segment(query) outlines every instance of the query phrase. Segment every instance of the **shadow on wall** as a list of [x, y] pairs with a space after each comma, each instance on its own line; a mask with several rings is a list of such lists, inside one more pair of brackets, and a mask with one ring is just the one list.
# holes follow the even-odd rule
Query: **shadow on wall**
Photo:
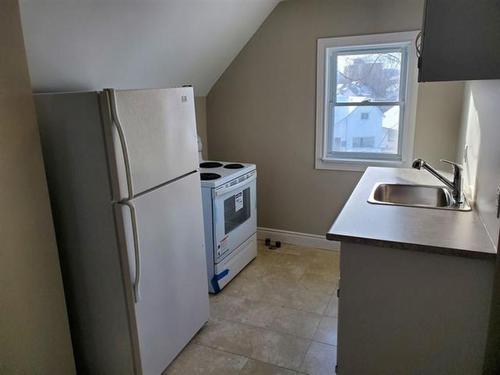
[[[472, 81], [465, 83], [463, 109], [460, 134], [457, 149], [457, 161], [463, 162], [465, 174], [464, 187], [468, 196], [474, 203], [476, 209], [483, 221], [492, 242], [498, 249], [500, 226], [500, 221], [497, 217], [497, 190], [500, 186], [500, 126], [498, 122], [500, 115], [500, 80], [490, 80], [486, 81]], [[497, 266], [495, 286], [491, 308], [488, 338], [485, 361], [484, 374], [498, 374], [500, 369], [500, 357], [498, 353], [500, 341], [500, 261], [497, 258]]]
[[496, 244], [500, 223], [496, 217], [497, 203], [497, 189], [500, 185], [500, 147], [498, 143], [500, 136], [500, 127], [497, 122], [500, 117], [500, 108], [498, 104], [500, 100], [500, 80], [493, 80], [489, 81], [472, 81], [467, 83], [465, 90], [461, 135], [459, 146], [458, 160], [462, 160], [466, 173], [465, 182], [468, 192], [485, 224], [487, 230], [492, 240]]
[[[500, 183], [500, 147], [498, 143], [500, 136], [500, 128], [498, 121], [500, 114], [500, 80], [492, 80], [488, 81], [474, 81], [466, 83], [464, 101], [464, 109], [462, 121], [461, 138], [459, 144], [458, 160], [462, 160], [465, 166], [467, 186], [478, 211], [494, 244], [500, 244], [500, 221], [496, 216], [496, 191]], [[500, 369], [500, 358], [498, 354], [500, 342], [500, 264], [497, 258], [497, 266], [495, 286], [492, 302], [488, 339], [485, 361], [484, 374], [498, 374]]]
[[464, 188], [470, 200], [475, 200], [475, 188], [477, 184], [477, 169], [479, 157], [479, 152], [481, 141], [481, 130], [477, 111], [473, 96], [470, 89], [466, 89], [464, 93], [463, 126], [463, 130], [462, 128], [465, 144], [458, 151], [459, 156], [458, 160], [461, 160], [464, 167]]

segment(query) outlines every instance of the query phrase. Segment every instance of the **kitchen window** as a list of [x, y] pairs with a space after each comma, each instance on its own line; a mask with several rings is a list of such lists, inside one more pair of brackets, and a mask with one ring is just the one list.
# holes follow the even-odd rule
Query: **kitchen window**
[[334, 169], [363, 170], [369, 165], [390, 166], [407, 166], [412, 158], [416, 100], [417, 77], [416, 56], [413, 43], [418, 32], [404, 32], [361, 36], [318, 39], [316, 154], [316, 169]]

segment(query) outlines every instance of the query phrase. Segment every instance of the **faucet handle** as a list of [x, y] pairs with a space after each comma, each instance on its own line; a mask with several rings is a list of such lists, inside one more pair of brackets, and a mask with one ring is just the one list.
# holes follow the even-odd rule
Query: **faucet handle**
[[440, 161], [447, 164], [452, 165], [454, 169], [463, 170], [463, 166], [461, 164], [444, 159], [440, 159]]

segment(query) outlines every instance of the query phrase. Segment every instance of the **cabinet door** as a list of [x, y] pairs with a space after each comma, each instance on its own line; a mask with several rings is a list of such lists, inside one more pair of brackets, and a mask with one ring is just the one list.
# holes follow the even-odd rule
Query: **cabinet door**
[[495, 79], [500, 78], [500, 19], [500, 1], [496, 0], [426, 0], [421, 57], [419, 61], [419, 81], [442, 81], [488, 79]]

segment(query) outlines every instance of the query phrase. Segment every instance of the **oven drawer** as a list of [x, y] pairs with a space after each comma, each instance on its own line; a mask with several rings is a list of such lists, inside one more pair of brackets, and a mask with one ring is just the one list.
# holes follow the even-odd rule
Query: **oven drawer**
[[249, 263], [257, 256], [257, 238], [255, 232], [253, 235], [232, 252], [230, 256], [228, 256], [221, 262], [214, 265], [214, 275], [210, 281], [209, 286], [209, 291], [212, 293], [217, 293], [230, 281]]

